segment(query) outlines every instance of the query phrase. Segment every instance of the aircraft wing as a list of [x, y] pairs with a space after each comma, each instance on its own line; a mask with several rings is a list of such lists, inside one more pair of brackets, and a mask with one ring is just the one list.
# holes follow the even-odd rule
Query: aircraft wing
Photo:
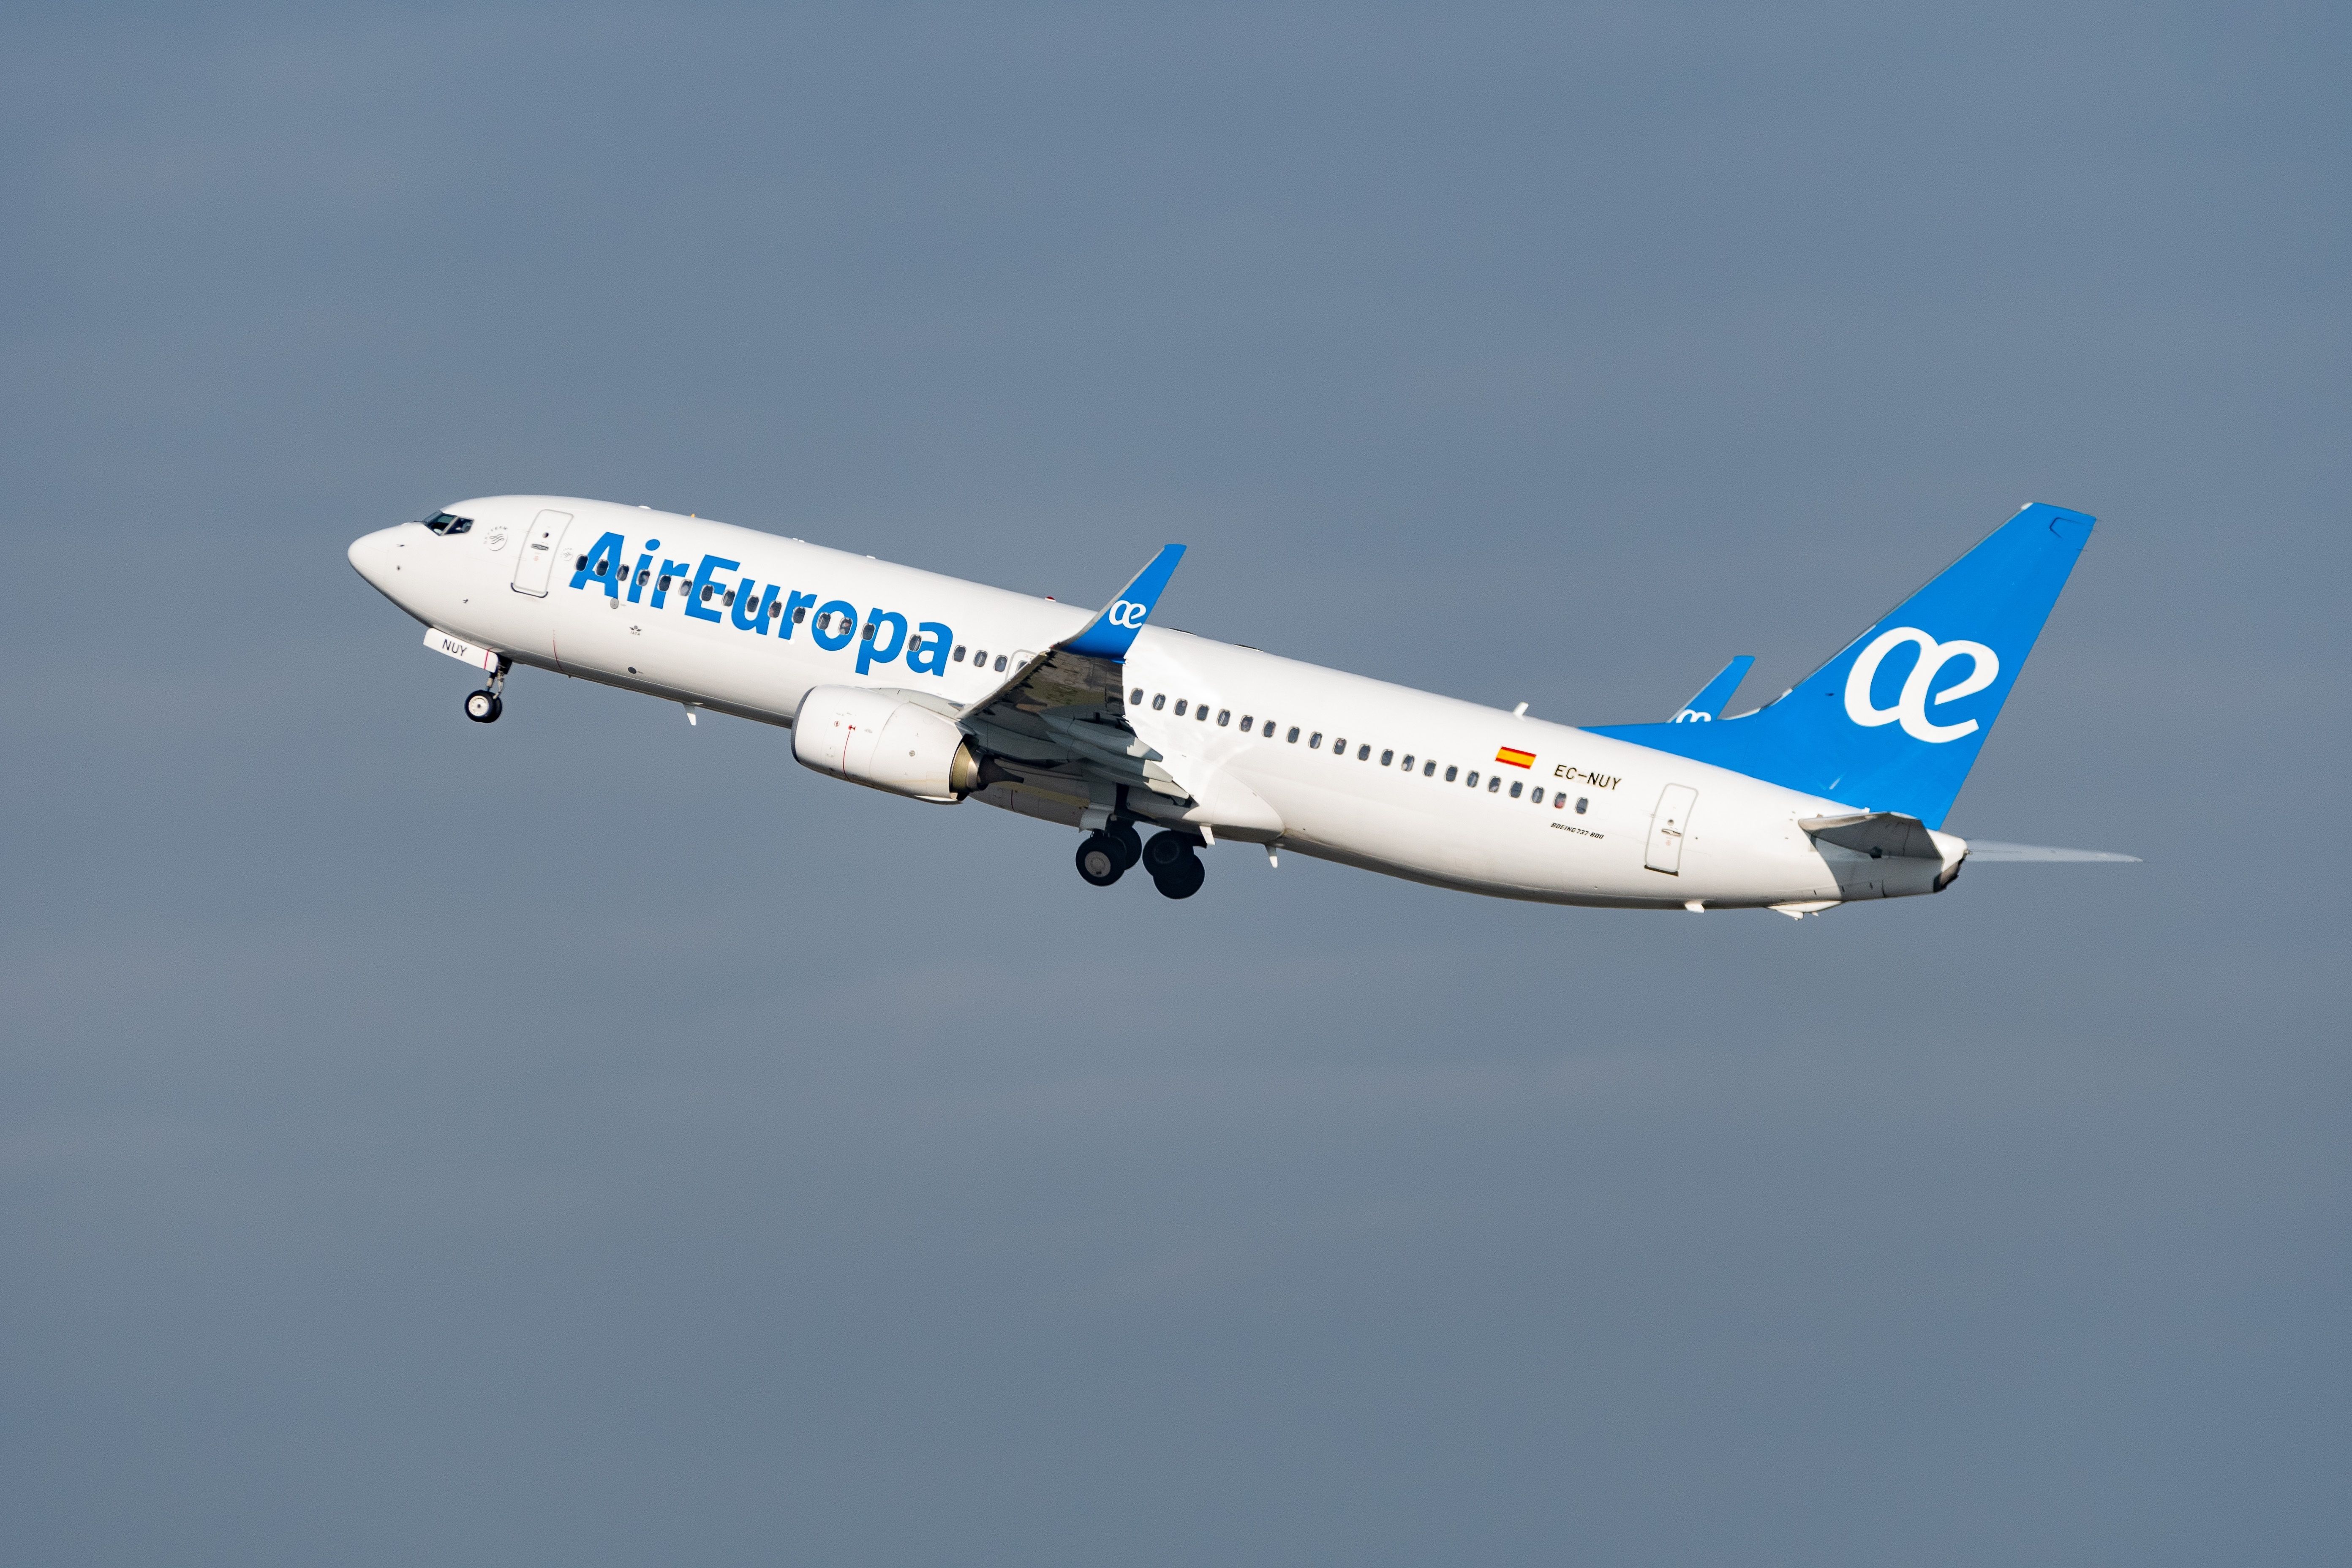
[[989, 754], [982, 775], [1069, 796], [1106, 813], [1117, 806], [1120, 788], [1148, 790], [1181, 808], [1195, 805], [1192, 794], [1164, 764], [1168, 760], [1140, 739], [1127, 721], [1126, 656], [1184, 552], [1184, 545], [1169, 543], [1080, 632], [1013, 670], [996, 690], [957, 715], [958, 721]]

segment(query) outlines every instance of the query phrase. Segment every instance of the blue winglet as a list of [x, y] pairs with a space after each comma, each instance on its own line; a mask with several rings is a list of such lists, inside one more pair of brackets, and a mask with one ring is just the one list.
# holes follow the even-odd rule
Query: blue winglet
[[1061, 647], [1068, 652], [1121, 661], [1142, 628], [1186, 550], [1183, 544], [1170, 543], [1142, 569], [1082, 631]]
[[1754, 661], [1753, 655], [1735, 658], [1696, 694], [1679, 709], [1668, 722], [1676, 723], [1707, 722], [1718, 718]]

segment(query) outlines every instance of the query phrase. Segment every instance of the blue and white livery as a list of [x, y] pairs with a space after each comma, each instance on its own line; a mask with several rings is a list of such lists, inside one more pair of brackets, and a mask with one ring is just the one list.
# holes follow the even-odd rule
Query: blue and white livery
[[565, 497], [503, 496], [457, 502], [425, 520], [363, 535], [348, 552], [359, 574], [425, 627], [425, 645], [488, 674], [465, 708], [480, 723], [498, 720], [509, 671], [526, 665], [788, 729], [796, 760], [826, 775], [928, 803], [981, 802], [1077, 829], [1080, 876], [1106, 887], [1139, 863], [1163, 895], [1186, 899], [1203, 885], [1203, 851], [1232, 841], [1285, 849], [1463, 891], [1551, 903], [1655, 909], [1769, 908], [1799, 918], [1844, 902], [1941, 891], [1967, 860], [2129, 859], [2126, 856], [1968, 841], [1942, 831], [1944, 820], [2094, 526], [2088, 515], [2030, 505], [1772, 704], [1733, 717], [1725, 711], [1753, 660], [1742, 655], [1663, 723], [1572, 728], [1154, 626], [1151, 618], [1185, 549], [1168, 544], [1097, 613], [704, 519]]

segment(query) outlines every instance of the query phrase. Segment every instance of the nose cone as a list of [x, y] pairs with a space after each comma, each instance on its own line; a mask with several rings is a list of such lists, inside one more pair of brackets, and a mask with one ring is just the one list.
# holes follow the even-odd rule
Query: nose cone
[[352, 566], [367, 582], [388, 595], [392, 594], [394, 580], [394, 557], [402, 529], [396, 527], [368, 533], [353, 541], [348, 549], [347, 555]]

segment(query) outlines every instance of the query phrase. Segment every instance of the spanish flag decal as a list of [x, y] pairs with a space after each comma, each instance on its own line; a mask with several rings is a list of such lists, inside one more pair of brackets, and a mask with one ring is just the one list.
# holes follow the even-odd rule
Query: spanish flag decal
[[1499, 749], [1496, 758], [1496, 762], [1523, 768], [1530, 768], [1535, 761], [1536, 754], [1507, 747]]

